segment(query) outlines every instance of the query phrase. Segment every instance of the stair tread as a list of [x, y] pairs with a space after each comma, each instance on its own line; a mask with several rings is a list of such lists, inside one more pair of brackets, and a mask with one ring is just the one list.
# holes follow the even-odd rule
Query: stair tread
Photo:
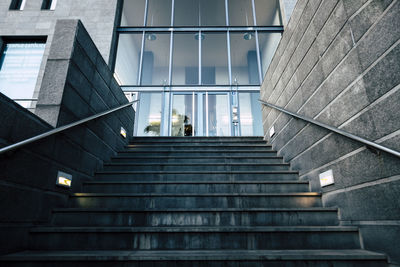
[[[290, 164], [288, 163], [188, 163], [190, 164], [185, 164], [185, 166], [224, 166], [228, 165], [235, 166], [290, 166]], [[107, 163], [104, 163], [104, 166], [152, 166], [156, 165], [171, 166], [182, 166], [182, 163], [165, 163], [161, 162], [149, 163], [122, 163], [111, 162]]]
[[108, 181], [87, 181], [82, 183], [85, 184], [138, 184], [233, 184], [231, 185], [238, 184], [297, 184], [295, 185], [302, 184], [309, 184], [309, 182], [307, 181], [284, 181], [286, 180], [280, 181], [191, 181], [148, 181], [144, 180], [140, 181], [119, 181], [112, 180]]
[[110, 232], [114, 233], [123, 232], [129, 232], [133, 233], [137, 232], [144, 233], [160, 232], [177, 233], [187, 233], [196, 232], [207, 233], [211, 232], [216, 233], [224, 233], [231, 232], [229, 233], [252, 232], [271, 232], [275, 233], [282, 232], [358, 232], [358, 227], [352, 226], [171, 226], [134, 227], [130, 226], [41, 226], [32, 228], [30, 232], [37, 233], [54, 233], [58, 232], [73, 233], [73, 232], [98, 233], [102, 232], [105, 233]]
[[99, 250], [89, 251], [85, 250], [73, 251], [25, 251], [7, 255], [0, 257], [0, 261], [5, 261], [9, 260], [16, 261], [32, 261], [36, 260], [51, 261], [57, 260], [60, 261], [80, 261], [103, 260], [123, 261], [128, 260], [154, 260], [158, 261], [167, 260], [238, 260], [242, 259], [253, 260], [385, 260], [386, 256], [383, 254], [360, 249], [340, 250], [334, 250], [330, 249], [328, 250], [167, 250], [138, 250], [134, 251], [130, 250]]
[[144, 173], [142, 174], [150, 173], [171, 174], [177, 174], [175, 173], [184, 174], [195, 174], [206, 173], [229, 174], [233, 173], [248, 174], [257, 173], [264, 174], [262, 173], [273, 174], [298, 174], [298, 171], [292, 171], [278, 170], [274, 171], [270, 170], [272, 171], [103, 171], [95, 172], [99, 174], [120, 173], [128, 173], [126, 174], [133, 173]]
[[167, 197], [171, 196], [176, 197], [190, 197], [194, 196], [213, 197], [232, 196], [230, 197], [251, 196], [308, 196], [321, 196], [321, 193], [313, 192], [300, 192], [296, 193], [72, 193], [71, 196], [80, 197], [92, 197], [99, 196], [99, 197], [103, 196], [105, 197], [110, 196], [114, 196], [119, 197], [117, 196], [137, 197], [154, 196]]

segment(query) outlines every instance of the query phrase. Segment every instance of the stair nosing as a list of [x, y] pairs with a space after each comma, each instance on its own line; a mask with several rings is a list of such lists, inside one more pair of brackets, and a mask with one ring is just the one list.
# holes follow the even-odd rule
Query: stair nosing
[[360, 230], [355, 226], [182, 226], [172, 226], [143, 227], [121, 226], [77, 226], [79, 227], [71, 226], [64, 227], [56, 226], [42, 226], [38, 227], [34, 227], [30, 229], [30, 233], [54, 233], [59, 232], [67, 233], [76, 232], [97, 233], [101, 232], [105, 233], [110, 232], [153, 233], [161, 232], [176, 233], [221, 233], [253, 233], [264, 232], [262, 233], [271, 232], [275, 233], [286, 232], [357, 232]]
[[117, 181], [112, 180], [108, 181], [86, 181], [82, 183], [85, 184], [227, 184], [231, 185], [240, 184], [238, 185], [245, 184], [283, 184], [304, 185], [308, 185], [310, 181], [284, 181], [286, 180], [280, 181], [276, 180], [276, 181], [224, 181], [189, 181], [148, 181], [144, 180], [140, 181]]
[[98, 174], [150, 174], [154, 173], [159, 174], [299, 174], [299, 172], [297, 171], [292, 171], [278, 170], [274, 171], [272, 170], [270, 171], [99, 171], [95, 173]]

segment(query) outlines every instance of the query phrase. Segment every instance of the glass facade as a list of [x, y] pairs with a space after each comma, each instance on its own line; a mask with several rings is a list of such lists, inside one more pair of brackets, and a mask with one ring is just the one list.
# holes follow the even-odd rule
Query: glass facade
[[[279, 0], [124, 0], [121, 23], [117, 31], [119, 36], [115, 68], [115, 74], [125, 92], [138, 94], [141, 104], [138, 105], [136, 135], [187, 136], [240, 135], [261, 135], [261, 109], [258, 101], [254, 100], [281, 36], [283, 30], [279, 4]], [[154, 128], [155, 117], [159, 118], [158, 131], [143, 131], [152, 123], [150, 128]], [[150, 103], [160, 105], [156, 112], [142, 106]], [[235, 111], [239, 115], [235, 123]]]
[[45, 47], [45, 43], [6, 43], [0, 60], [0, 92], [7, 96], [26, 108], [32, 108], [35, 103], [34, 92]]

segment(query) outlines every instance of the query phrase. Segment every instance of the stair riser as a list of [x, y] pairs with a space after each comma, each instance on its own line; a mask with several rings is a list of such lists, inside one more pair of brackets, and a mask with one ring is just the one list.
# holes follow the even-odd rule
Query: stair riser
[[89, 208], [93, 207], [112, 208], [118, 208], [122, 207], [134, 209], [138, 207], [147, 209], [154, 208], [209, 208], [211, 207], [226, 208], [292, 208], [321, 207], [321, 198], [316, 196], [188, 196], [184, 197], [177, 195], [178, 196], [148, 197], [115, 197], [117, 196], [111, 197], [72, 197], [70, 203], [71, 207]]
[[169, 163], [182, 163], [186, 164], [217, 163], [248, 163], [271, 164], [278, 164], [283, 163], [283, 158], [223, 158], [225, 157], [213, 158], [208, 157], [202, 158], [189, 158], [185, 157], [181, 158], [172, 158], [168, 157], [162, 158], [156, 158], [152, 157], [148, 158], [138, 156], [134, 158], [122, 157], [117, 157], [112, 159], [112, 163], [154, 163], [158, 164]]
[[138, 181], [136, 180], [144, 181], [142, 180], [151, 181], [196, 181], [275, 181], [279, 180], [286, 181], [293, 181], [298, 179], [298, 174], [276, 173], [232, 173], [230, 174], [220, 173], [166, 173], [168, 174], [161, 173], [97, 173], [95, 179], [95, 180], [106, 181]]
[[53, 233], [32, 233], [33, 243], [31, 247], [35, 249], [46, 250], [114, 250], [145, 249], [173, 250], [178, 249], [190, 250], [195, 249], [203, 250], [222, 249], [326, 249], [356, 249], [360, 248], [359, 237], [358, 232], [251, 232], [236, 232], [232, 233], [226, 232], [191, 232], [185, 233], [161, 232], [146, 233], [140, 232], [102, 232], [86, 233], [57, 232]]
[[150, 141], [144, 142], [130, 142], [129, 145], [132, 146], [138, 145], [155, 146], [163, 147], [166, 146], [231, 146], [238, 145], [242, 146], [243, 145], [250, 146], [255, 145], [257, 146], [262, 145], [266, 146], [267, 142], [263, 140], [248, 140], [244, 142], [240, 141], [198, 141], [194, 142], [189, 140], [190, 141], [160, 141], [148, 142]]
[[176, 165], [120, 165], [115, 164], [111, 165], [105, 165], [104, 168], [105, 171], [269, 171], [286, 170], [290, 170], [288, 165], [241, 165], [190, 165], [186, 164]]
[[85, 184], [82, 191], [89, 193], [116, 193], [114, 192], [123, 193], [280, 193], [309, 192], [309, 188], [308, 184]]
[[5, 266], [12, 267], [83, 267], [154, 267], [172, 267], [170, 266], [179, 267], [257, 267], [261, 266], [276, 267], [388, 267], [387, 263], [383, 260], [331, 260], [267, 260], [263, 259], [257, 260], [215, 260], [200, 258], [192, 260], [167, 261], [162, 259], [153, 261], [143, 258], [142, 260], [136, 261], [121, 260], [115, 261], [111, 260], [105, 261], [99, 261], [95, 260], [91, 261], [71, 261], [67, 262], [63, 261], [39, 262], [41, 261], [16, 263], [14, 262], [4, 262]]
[[270, 151], [272, 150], [270, 146], [238, 146], [232, 145], [210, 146], [162, 146], [152, 145], [148, 146], [134, 145], [130, 145], [132, 146], [127, 146], [124, 151], [129, 151], [127, 152], [134, 151], [182, 151], [180, 150], [188, 151], [207, 150], [213, 151], [218, 150], [239, 151], [243, 150], [247, 151], [251, 150], [252, 151]]
[[138, 227], [161, 226], [308, 226], [331, 226], [338, 225], [337, 212], [333, 211], [325, 212], [310, 212], [312, 211], [304, 212], [289, 211], [273, 212], [264, 211], [254, 212], [199, 212], [186, 212], [58, 212], [53, 215], [53, 221], [54, 225], [65, 226], [134, 226]]
[[239, 157], [266, 156], [270, 157], [271, 156], [277, 156], [277, 152], [273, 151], [262, 151], [242, 152], [237, 150], [228, 152], [224, 151], [197, 151], [195, 150], [186, 152], [180, 151], [147, 151], [149, 150], [141, 151], [136, 151], [132, 150], [130, 151], [124, 151], [119, 153], [118, 156], [141, 157], [157, 157], [161, 156], [166, 157], [197, 157], [201, 156], [206, 157], [221, 157], [232, 156]]

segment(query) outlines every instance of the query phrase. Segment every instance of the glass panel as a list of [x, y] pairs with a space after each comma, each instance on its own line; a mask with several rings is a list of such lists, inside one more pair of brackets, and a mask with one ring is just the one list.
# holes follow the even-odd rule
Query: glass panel
[[277, 47], [279, 44], [281, 37], [281, 33], [277, 33], [259, 32], [258, 34], [259, 40], [260, 56], [261, 60], [261, 64], [263, 76], [264, 77], [268, 69], [270, 62], [271, 62]]
[[200, 12], [200, 4], [199, 0], [175, 0], [174, 5], [175, 3], [174, 12], [174, 25], [177, 26], [199, 26], [200, 24], [199, 14]]
[[138, 33], [136, 34], [120, 34], [119, 38], [116, 62], [115, 69], [115, 76], [119, 82], [123, 85], [137, 85], [138, 81], [140, 54], [142, 39], [142, 33]]
[[225, 0], [175, 0], [174, 15], [174, 25], [177, 26], [226, 26], [225, 5]]
[[255, 8], [256, 12], [257, 26], [265, 26], [278, 25], [282, 25], [280, 10], [279, 0], [255, 0]]
[[198, 84], [199, 78], [198, 68], [199, 64], [198, 52], [199, 46], [199, 37], [198, 33], [175, 33], [174, 36], [172, 76], [172, 85], [185, 85]]
[[[208, 101], [206, 101], [206, 95], [204, 95], [203, 106], [204, 104], [204, 116], [203, 114], [204, 121], [204, 125], [207, 120], [208, 115], [208, 136], [230, 136], [230, 127], [229, 129], [230, 122], [228, 100], [228, 94], [208, 94]], [[205, 135], [207, 135], [207, 127], [204, 127], [205, 131]]]
[[160, 136], [161, 124], [162, 93], [140, 93], [140, 100], [138, 116], [137, 136]]
[[203, 26], [226, 26], [225, 0], [201, 0], [200, 3], [200, 25]]
[[122, 14], [121, 19], [121, 26], [144, 26], [145, 3], [147, 1], [143, 0], [125, 0], [124, 2]]
[[228, 2], [229, 16], [229, 25], [232, 26], [254, 26], [254, 22], [252, 8], [252, 4], [251, 0], [229, 0]]
[[[193, 94], [181, 94], [183, 95], [173, 94], [173, 102], [171, 122], [172, 123], [171, 134], [173, 136], [192, 136], [194, 131], [193, 126]], [[197, 95], [195, 95], [195, 103], [197, 103]], [[197, 107], [194, 108], [197, 110]]]
[[246, 84], [254, 85], [259, 84], [258, 66], [257, 59], [256, 47], [255, 34], [254, 32], [245, 32], [241, 33], [230, 33], [231, 53], [232, 75], [232, 83], [235, 84], [248, 85]]
[[262, 136], [263, 134], [262, 122], [261, 113], [261, 109], [260, 105], [258, 101], [259, 97], [259, 92], [255, 93], [239, 93], [240, 113], [240, 118], [241, 136]]
[[228, 67], [228, 63], [226, 33], [203, 33], [202, 47], [202, 84], [209, 85], [216, 85], [214, 84], [222, 85], [229, 84]]
[[149, 0], [148, 3], [148, 10], [147, 21], [146, 26], [170, 26], [171, 24], [171, 0]]
[[169, 65], [170, 43], [170, 33], [153, 33], [147, 32], [145, 35], [145, 41], [143, 57], [142, 77], [141, 82], [142, 85], [165, 85], [169, 84]]
[[[32, 99], [34, 92], [39, 71], [45, 47], [45, 43], [10, 43], [5, 45], [4, 51], [0, 61], [0, 92], [12, 99]], [[27, 108], [31, 107], [32, 101], [17, 101], [18, 103]]]

